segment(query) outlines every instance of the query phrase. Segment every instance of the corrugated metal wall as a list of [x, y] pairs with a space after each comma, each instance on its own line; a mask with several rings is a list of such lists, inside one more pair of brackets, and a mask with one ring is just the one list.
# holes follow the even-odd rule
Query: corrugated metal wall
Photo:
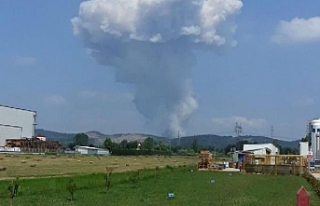
[[19, 138], [24, 137], [30, 138], [35, 135], [34, 134], [34, 129], [36, 114], [36, 112], [32, 111], [15, 108], [0, 105], [0, 146], [4, 146], [5, 142], [5, 139]]

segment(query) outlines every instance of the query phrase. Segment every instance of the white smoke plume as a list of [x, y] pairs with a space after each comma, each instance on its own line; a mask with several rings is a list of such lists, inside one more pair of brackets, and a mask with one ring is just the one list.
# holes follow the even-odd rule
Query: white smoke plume
[[242, 5], [241, 0], [89, 0], [80, 4], [79, 16], [72, 19], [74, 34], [81, 37], [90, 54], [98, 63], [116, 69], [116, 81], [134, 85], [136, 91], [134, 102], [139, 112], [158, 126], [158, 132], [169, 131], [171, 135], [183, 132], [183, 125], [193, 111], [198, 107], [192, 91], [191, 74], [194, 61], [193, 51], [200, 49], [214, 50], [223, 46], [232, 46], [237, 43], [231, 38], [236, 28], [233, 22], [234, 15], [240, 12]]

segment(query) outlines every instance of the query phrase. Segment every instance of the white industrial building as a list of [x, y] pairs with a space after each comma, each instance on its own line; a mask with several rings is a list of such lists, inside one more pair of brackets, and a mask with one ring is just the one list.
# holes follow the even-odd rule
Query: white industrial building
[[309, 142], [300, 142], [299, 145], [300, 153], [299, 153], [300, 155], [305, 157], [306, 159], [310, 153], [309, 150]]
[[270, 154], [271, 155], [279, 154], [279, 149], [271, 143], [268, 143], [264, 144], [244, 144], [243, 147], [243, 151], [252, 152], [253, 154], [264, 155]]
[[309, 136], [311, 139], [311, 152], [313, 156], [313, 159], [320, 159], [320, 119], [315, 119], [309, 122]]
[[[243, 147], [243, 152], [250, 152], [256, 155], [275, 155], [280, 154], [279, 148], [275, 146], [271, 143], [266, 143], [264, 144], [244, 144]], [[270, 159], [270, 163], [273, 164], [275, 164], [275, 157], [271, 157]], [[256, 164], [258, 164], [258, 160], [256, 160]]]
[[76, 153], [82, 154], [85, 155], [110, 155], [109, 150], [93, 147], [85, 146], [84, 146], [76, 146], [75, 149]]
[[36, 122], [36, 112], [34, 111], [23, 109], [0, 105], [0, 146], [4, 146], [5, 144], [5, 140], [7, 139], [11, 139], [30, 138], [34, 137], [35, 128]]

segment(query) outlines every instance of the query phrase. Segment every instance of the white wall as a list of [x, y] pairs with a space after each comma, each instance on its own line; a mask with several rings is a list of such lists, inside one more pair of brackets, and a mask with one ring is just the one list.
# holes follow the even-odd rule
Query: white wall
[[84, 146], [82, 147], [83, 146], [79, 146], [77, 147], [76, 148], [76, 152], [80, 153], [81, 154], [89, 155], [93, 155], [97, 154], [97, 150], [99, 149], [95, 148], [92, 148]]
[[279, 153], [279, 149], [272, 144], [270, 143], [266, 143], [268, 144], [245, 144], [243, 145], [243, 149], [244, 151], [257, 150], [257, 151], [253, 153], [257, 154], [261, 154], [265, 155], [266, 153], [266, 149], [264, 148], [267, 148], [272, 151], [271, 152], [270, 154], [274, 154]]
[[320, 119], [315, 119], [310, 122], [311, 144], [311, 149], [313, 153], [313, 157], [316, 159], [320, 159], [320, 136], [319, 138], [320, 132]]
[[12, 138], [16, 139], [21, 138], [22, 130], [23, 129], [18, 127], [14, 127], [4, 126], [0, 125], [0, 146], [4, 146], [5, 144], [5, 140], [8, 139], [14, 139]]
[[27, 137], [25, 138], [30, 138], [34, 136], [34, 128], [36, 117], [36, 112], [34, 111], [26, 110], [15, 108], [0, 105], [0, 146], [3, 146], [5, 143], [5, 139]]
[[309, 153], [309, 148], [308, 150], [309, 145], [308, 147], [309, 143], [307, 142], [300, 142], [300, 155], [307, 156]]

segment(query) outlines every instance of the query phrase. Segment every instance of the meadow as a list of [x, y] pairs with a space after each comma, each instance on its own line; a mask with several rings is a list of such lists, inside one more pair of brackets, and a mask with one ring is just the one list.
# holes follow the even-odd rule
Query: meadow
[[106, 171], [106, 167], [112, 167], [115, 172], [124, 172], [147, 168], [153, 168], [157, 167], [162, 168], [167, 165], [178, 167], [180, 165], [195, 165], [198, 160], [198, 157], [184, 157], [174, 156], [170, 157], [158, 156], [101, 156], [69, 155], [10, 155], [0, 154], [0, 169], [5, 167], [5, 171], [0, 171], [0, 179], [14, 178], [15, 176], [24, 177], [60, 176], [82, 174], [101, 173]]
[[[175, 168], [168, 166], [162, 169], [145, 169], [140, 171], [138, 180], [132, 177], [136, 177], [137, 172], [113, 173], [110, 190], [106, 191], [104, 174], [76, 175], [72, 177], [76, 185], [75, 198], [72, 202], [68, 200], [69, 194], [66, 188], [68, 184], [70, 177], [58, 177], [34, 179], [22, 179], [18, 181], [20, 186], [18, 196], [14, 198], [13, 205], [23, 206], [76, 205], [82, 206], [93, 205], [97, 206], [108, 205], [120, 206], [167, 205], [187, 206], [190, 205], [206, 205], [251, 206], [289, 206], [296, 205], [296, 191], [303, 185], [308, 191], [310, 195], [310, 206], [320, 205], [320, 199], [312, 190], [311, 186], [304, 178], [297, 176], [276, 176], [221, 172], [203, 172], [195, 171], [193, 167], [183, 166]], [[0, 183], [1, 205], [10, 205], [10, 200], [6, 190], [10, 180], [2, 180]], [[168, 193], [174, 193], [174, 198], [168, 199]]]
[[[94, 204], [95, 206], [104, 205], [126, 205], [130, 206], [141, 205], [216, 205], [277, 206], [296, 205], [296, 191], [303, 185], [308, 191], [310, 195], [310, 205], [320, 205], [320, 199], [313, 191], [311, 186], [304, 178], [296, 176], [277, 176], [222, 172], [200, 172], [195, 170], [195, 165], [198, 160], [198, 157], [190, 157], [136, 156], [127, 157], [111, 156], [103, 157], [72, 155], [60, 155], [56, 156], [50, 155], [0, 155], [0, 168], [6, 168], [5, 172], [0, 170], [0, 205], [10, 205], [10, 200], [7, 188], [13, 178], [20, 177], [18, 196], [13, 199], [13, 205], [24, 206], [42, 205], [78, 205], [82, 206]], [[75, 201], [68, 201], [69, 194], [66, 188], [71, 177], [76, 184]], [[105, 177], [106, 169], [112, 169], [113, 173], [111, 180], [111, 187], [107, 193]], [[168, 193], [174, 193], [175, 197], [171, 199], [167, 198]], [[137, 170], [140, 170], [137, 180]]]

